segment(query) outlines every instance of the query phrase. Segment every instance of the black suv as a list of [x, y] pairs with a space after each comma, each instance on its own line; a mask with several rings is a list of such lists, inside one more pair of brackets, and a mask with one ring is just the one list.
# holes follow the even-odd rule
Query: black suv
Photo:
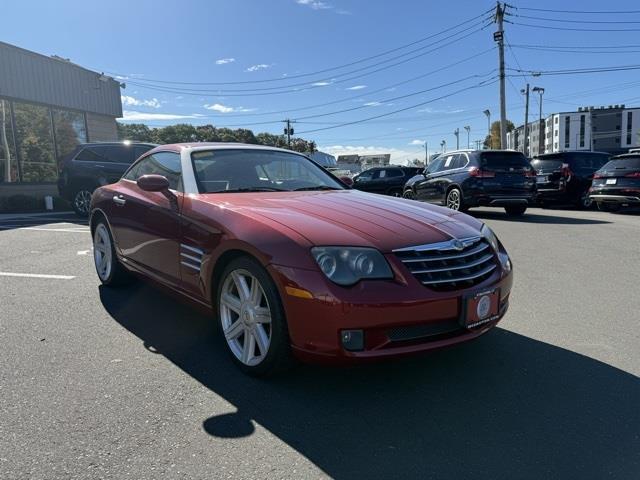
[[357, 175], [353, 179], [353, 188], [372, 193], [384, 194], [394, 196], [402, 196], [404, 186], [406, 181], [422, 170], [421, 168], [413, 167], [387, 166], [389, 167], [377, 167], [366, 170]]
[[625, 206], [640, 206], [640, 152], [636, 153], [635, 152], [614, 157], [599, 170], [595, 173], [594, 178], [590, 192], [590, 198], [597, 203], [599, 209], [605, 211], [616, 211]]
[[157, 145], [145, 143], [120, 142], [112, 143], [90, 143], [78, 145], [62, 162], [58, 185], [59, 195], [70, 202], [75, 212], [80, 216], [87, 216], [89, 212], [91, 197], [94, 190], [100, 186], [116, 182], [133, 162], [133, 161]]
[[592, 204], [589, 193], [594, 173], [609, 161], [611, 154], [604, 152], [578, 151], [567, 151], [540, 155], [534, 157], [531, 163], [537, 174], [538, 198], [541, 206], [553, 204], [571, 204], [581, 208], [590, 208]]
[[449, 152], [441, 155], [430, 163], [423, 173], [410, 179], [405, 186], [403, 197], [444, 205], [455, 210], [465, 210], [471, 207], [481, 206], [504, 207], [508, 215], [522, 215], [529, 205], [535, 204], [536, 192], [535, 173], [528, 160], [521, 152], [502, 150], [466, 151]]

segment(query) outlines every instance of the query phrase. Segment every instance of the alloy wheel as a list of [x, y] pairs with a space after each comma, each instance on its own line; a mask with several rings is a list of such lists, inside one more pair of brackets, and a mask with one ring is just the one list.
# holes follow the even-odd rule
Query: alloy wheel
[[76, 193], [74, 200], [74, 206], [77, 212], [84, 214], [88, 214], [90, 210], [91, 199], [92, 193], [88, 190], [81, 190]]
[[460, 210], [461, 201], [460, 197], [460, 193], [457, 189], [453, 189], [448, 193], [447, 197], [446, 206], [451, 209], [456, 211]]
[[271, 324], [271, 310], [263, 288], [258, 279], [245, 269], [237, 269], [230, 272], [223, 283], [220, 295], [220, 315], [222, 328], [225, 339], [235, 357], [243, 364], [249, 366], [255, 366], [261, 363], [267, 355], [271, 342], [272, 331]]
[[581, 203], [584, 208], [590, 208], [593, 204], [593, 200], [589, 197], [589, 193], [587, 192], [586, 192], [582, 194], [581, 199]]
[[409, 190], [409, 189], [404, 192], [403, 197], [407, 199], [415, 199], [415, 195], [412, 190]]
[[96, 228], [94, 235], [94, 240], [93, 244], [94, 252], [94, 260], [97, 273], [102, 281], [106, 281], [110, 276], [113, 264], [112, 249], [110, 235], [104, 223], [100, 223]]

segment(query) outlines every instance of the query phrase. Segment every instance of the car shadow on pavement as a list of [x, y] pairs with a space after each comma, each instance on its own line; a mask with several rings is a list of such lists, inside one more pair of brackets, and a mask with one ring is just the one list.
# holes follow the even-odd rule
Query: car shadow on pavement
[[583, 225], [606, 224], [612, 223], [611, 221], [583, 218], [579, 218], [563, 216], [559, 216], [552, 214], [547, 215], [543, 214], [530, 213], [528, 212], [521, 216], [509, 216], [503, 211], [498, 210], [494, 211], [476, 211], [472, 210], [467, 213], [477, 218], [525, 223], [547, 224], [570, 225]]
[[238, 408], [235, 414], [212, 412], [201, 424], [208, 434], [221, 438], [236, 438], [251, 435], [256, 421], [334, 478], [597, 478], [640, 479], [640, 407], [640, 383], [635, 376], [591, 358], [499, 328], [470, 343], [420, 357], [360, 367], [336, 368], [301, 366], [282, 376], [260, 381], [240, 374], [224, 350], [221, 337], [215, 333], [213, 318], [197, 312], [145, 284], [138, 284], [124, 291], [100, 287], [101, 302], [115, 320], [140, 339], [151, 353], [160, 354], [187, 374]]

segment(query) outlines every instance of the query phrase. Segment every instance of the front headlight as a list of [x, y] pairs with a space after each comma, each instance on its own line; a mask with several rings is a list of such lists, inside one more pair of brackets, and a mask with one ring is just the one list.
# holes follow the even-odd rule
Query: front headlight
[[482, 235], [489, 243], [495, 252], [498, 253], [499, 251], [499, 243], [497, 238], [493, 231], [485, 224], [484, 224], [481, 230]]
[[372, 248], [352, 247], [315, 247], [311, 249], [313, 256], [323, 273], [333, 282], [345, 286], [352, 285], [363, 279], [388, 279], [393, 278], [393, 274], [384, 256], [377, 250]]

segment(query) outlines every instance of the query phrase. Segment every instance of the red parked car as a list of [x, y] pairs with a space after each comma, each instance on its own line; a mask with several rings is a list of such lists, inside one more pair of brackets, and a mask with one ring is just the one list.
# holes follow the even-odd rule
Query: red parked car
[[96, 189], [92, 199], [91, 228], [96, 269], [102, 284], [113, 286], [125, 283], [133, 272], [148, 278], [213, 311], [235, 362], [247, 373], [258, 375], [280, 370], [293, 357], [310, 361], [341, 361], [383, 358], [430, 350], [472, 339], [492, 328], [506, 312], [512, 284], [511, 262], [502, 244], [485, 224], [460, 212], [400, 198], [384, 197], [351, 189], [308, 158], [290, 151], [253, 145], [197, 144], [164, 145], [148, 152], [132, 165], [119, 182]]

